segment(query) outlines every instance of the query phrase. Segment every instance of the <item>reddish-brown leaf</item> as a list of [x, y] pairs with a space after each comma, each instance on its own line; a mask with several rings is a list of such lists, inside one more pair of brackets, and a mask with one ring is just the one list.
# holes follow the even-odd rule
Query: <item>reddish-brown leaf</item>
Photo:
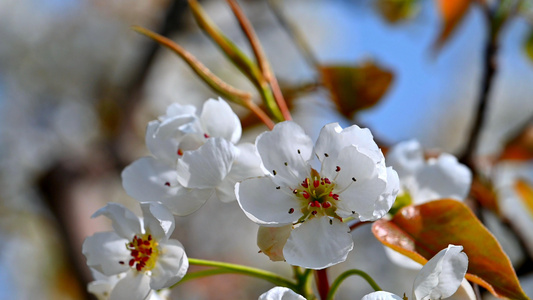
[[438, 37], [435, 44], [435, 49], [440, 49], [448, 39], [456, 28], [459, 25], [467, 11], [470, 6], [472, 0], [436, 0], [437, 4], [442, 20], [442, 28]]
[[520, 130], [518, 134], [510, 139], [505, 146], [498, 160], [512, 160], [525, 161], [533, 159], [533, 124], [528, 124]]
[[466, 278], [484, 287], [496, 296], [514, 299], [529, 299], [520, 286], [518, 279], [509, 259], [495, 238], [482, 224], [465, 204], [455, 200], [446, 199], [424, 203], [420, 205], [405, 207], [389, 221], [383, 219], [375, 222], [372, 228], [373, 233], [380, 242], [424, 265], [428, 260], [450, 244], [462, 245], [469, 259], [469, 264]]
[[532, 217], [533, 217], [533, 188], [530, 183], [522, 179], [518, 179], [515, 184], [515, 188], [523, 202], [525, 207], [528, 209]]
[[319, 69], [323, 83], [330, 92], [333, 100], [336, 104], [340, 112], [346, 116], [351, 118], [355, 112], [372, 107], [379, 101], [388, 90], [393, 79], [393, 73], [372, 62], [366, 62], [360, 65], [322, 65]]

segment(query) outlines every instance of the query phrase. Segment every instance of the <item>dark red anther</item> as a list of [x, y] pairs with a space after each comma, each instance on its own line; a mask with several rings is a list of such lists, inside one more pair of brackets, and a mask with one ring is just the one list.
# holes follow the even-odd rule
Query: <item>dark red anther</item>
[[296, 190], [295, 188], [293, 191], [293, 194], [297, 194], [298, 192], [297, 188]]
[[144, 263], [146, 263], [149, 259], [151, 257], [147, 256], [145, 256], [141, 258], [141, 262]]
[[310, 195], [307, 191], [303, 191], [302, 194], [305, 199], [309, 199]]
[[331, 182], [328, 178], [324, 178], [324, 182], [327, 184], [331, 184]]
[[309, 180], [307, 177], [302, 183], [301, 185], [305, 188], [308, 188], [309, 186]]
[[339, 200], [339, 195], [337, 194], [333, 194], [332, 197], [334, 200]]
[[290, 208], [288, 212], [290, 214], [294, 213], [294, 208]]
[[130, 267], [134, 265], [135, 261], [136, 260], [132, 259], [129, 261], [129, 265]]
[[124, 261], [119, 261], [119, 264], [124, 265], [125, 264]]
[[210, 137], [208, 134], [204, 133], [204, 136], [206, 139]]
[[143, 244], [147, 246], [151, 245], [150, 244], [150, 241], [146, 240], [142, 242], [144, 243]]
[[326, 209], [330, 207], [331, 207], [331, 203], [329, 202], [325, 202], [322, 204], [323, 208], [327, 208]]
[[339, 172], [341, 170], [340, 166], [336, 166], [336, 170], [334, 171]]
[[183, 151], [180, 149], [178, 149], [177, 152], [178, 155], [181, 156], [183, 155]]
[[148, 241], [151, 241], [152, 240], [152, 236], [150, 235], [148, 235]]
[[312, 215], [316, 215], [317, 213], [317, 211], [313, 211], [312, 214]]
[[141, 271], [142, 267], [141, 264], [137, 263], [136, 266], [137, 271]]
[[170, 182], [165, 182], [165, 186], [170, 187]]
[[320, 183], [319, 180], [315, 180], [314, 179], [313, 184], [316, 189], [318, 187]]
[[138, 257], [139, 253], [139, 251], [137, 250], [132, 250], [131, 252], [131, 256], [136, 257]]
[[133, 248], [134, 246], [134, 244], [130, 242], [129, 245], [130, 248]]

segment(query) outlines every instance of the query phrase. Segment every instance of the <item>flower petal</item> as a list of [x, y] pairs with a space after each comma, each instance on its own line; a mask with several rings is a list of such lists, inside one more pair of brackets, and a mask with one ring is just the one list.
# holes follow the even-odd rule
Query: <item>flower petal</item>
[[429, 159], [427, 164], [416, 174], [416, 178], [417, 186], [415, 191], [410, 191], [414, 203], [418, 204], [437, 199], [450, 198], [460, 200], [464, 200], [470, 190], [472, 179], [472, 173], [466, 166], [458, 162], [454, 156], [443, 152], [437, 159]]
[[353, 248], [353, 241], [347, 225], [336, 219], [332, 219], [324, 217], [309, 219], [293, 230], [283, 250], [284, 257], [289, 264], [311, 269], [322, 269], [339, 263], [345, 261], [348, 254]]
[[373, 139], [373, 137], [369, 129], [365, 128], [363, 129], [355, 125], [342, 129], [338, 123], [330, 123], [323, 127], [316, 142], [315, 152], [321, 161], [325, 158], [327, 153], [329, 158], [338, 156], [342, 149], [348, 146], [356, 146], [360, 148], [365, 148], [369, 150], [370, 156], [375, 162], [382, 160], [383, 154]]
[[262, 294], [258, 299], [259, 300], [305, 300], [305, 297], [302, 296], [296, 293], [290, 289], [285, 287], [275, 287]]
[[214, 137], [221, 137], [234, 144], [238, 142], [242, 133], [242, 129], [240, 121], [237, 115], [233, 111], [226, 101], [220, 98], [218, 100], [212, 99], [207, 100], [204, 104], [200, 119], [203, 126], [209, 136]]
[[[119, 236], [114, 232], [99, 232], [85, 239], [82, 248], [82, 252], [86, 257], [88, 266], [107, 276], [118, 274], [126, 271], [130, 268], [127, 263], [130, 256], [130, 253], [125, 246], [129, 241]], [[121, 260], [125, 264], [120, 264]]]
[[109, 298], [111, 300], [121, 300], [125, 299], [132, 300], [142, 300], [146, 299], [151, 292], [150, 285], [150, 277], [146, 275], [142, 272], [137, 272], [132, 270], [132, 271], [126, 273], [126, 276], [119, 281], [117, 283], [113, 289]]
[[384, 291], [376, 291], [378, 292], [373, 292], [364, 296], [361, 300], [402, 300], [404, 299], [394, 294]]
[[273, 261], [284, 261], [285, 259], [283, 255], [283, 249], [290, 234], [292, 230], [292, 224], [279, 227], [270, 227], [260, 226], [258, 230], [257, 237], [257, 244], [262, 253], [266, 255]]
[[293, 224], [303, 215], [300, 209], [300, 202], [293, 196], [292, 191], [284, 187], [277, 188], [277, 187], [270, 177], [261, 177], [248, 179], [236, 184], [235, 191], [239, 205], [246, 215], [254, 222], [260, 225], [282, 225]]
[[238, 153], [237, 148], [232, 144], [222, 138], [209, 138], [205, 144], [196, 150], [186, 152], [178, 162], [177, 168], [178, 174], [178, 181], [184, 186], [190, 188], [213, 188], [220, 184], [223, 179], [227, 176]]
[[187, 256], [183, 247], [179, 241], [172, 239], [160, 244], [161, 249], [161, 253], [152, 272], [150, 284], [151, 288], [157, 290], [171, 286], [183, 278], [187, 272], [189, 264]]
[[442, 250], [427, 262], [416, 277], [413, 286], [413, 298], [417, 300], [440, 299], [449, 297], [455, 293], [463, 280], [468, 266], [468, 258], [466, 254], [462, 252], [463, 248], [462, 246], [449, 245], [448, 248]]
[[152, 202], [148, 202], [144, 203], [141, 203], [141, 208], [143, 212], [145, 232], [149, 233], [157, 240], [168, 239], [172, 233], [175, 227], [175, 222], [174, 217], [170, 211], [164, 206], [158, 203]]
[[209, 198], [213, 195], [214, 189], [198, 189], [182, 188], [172, 197], [159, 199], [159, 201], [167, 207], [174, 215], [179, 216], [185, 216], [190, 214], [194, 212], [204, 205]]
[[448, 298], [446, 299], [451, 300], [476, 300], [477, 298], [473, 289], [468, 280], [464, 279], [463, 279], [460, 286], [454, 294]]
[[156, 159], [152, 157], [144, 157], [135, 161], [124, 169], [121, 175], [123, 187], [130, 196], [141, 202], [158, 201], [163, 198], [167, 198], [175, 196], [182, 187], [177, 180], [177, 173], [175, 166], [164, 161]]
[[279, 184], [283, 184], [287, 186], [293, 186], [298, 184], [309, 175], [310, 169], [308, 162], [312, 157], [312, 153], [313, 143], [300, 126], [291, 121], [285, 121], [275, 125], [272, 131], [263, 132], [256, 140], [256, 146], [265, 168], [275, 176], [275, 181]]
[[105, 206], [94, 213], [91, 217], [94, 218], [104, 214], [107, 217], [112, 221], [112, 225], [115, 231], [120, 237], [130, 240], [133, 236], [142, 232], [141, 228], [141, 224], [139, 218], [132, 212], [128, 209], [122, 205], [117, 203], [109, 203]]
[[[387, 181], [387, 171], [383, 163], [376, 164], [372, 158], [366, 154], [360, 151], [358, 147], [352, 146], [348, 146], [336, 157], [329, 157], [324, 160], [322, 173], [330, 178], [335, 178], [334, 182], [336, 186], [333, 192], [340, 195], [337, 205], [337, 214], [343, 218], [350, 216], [354, 216], [362, 221], [373, 220], [381, 218], [391, 207], [383, 207], [391, 200], [388, 198], [382, 198], [382, 194], [386, 191]], [[340, 171], [336, 172], [337, 166], [340, 166]]]
[[397, 144], [388, 151], [386, 159], [388, 165], [392, 166], [398, 173], [399, 177], [403, 180], [405, 177], [414, 176], [425, 164], [424, 154], [421, 144], [416, 140], [408, 140]]

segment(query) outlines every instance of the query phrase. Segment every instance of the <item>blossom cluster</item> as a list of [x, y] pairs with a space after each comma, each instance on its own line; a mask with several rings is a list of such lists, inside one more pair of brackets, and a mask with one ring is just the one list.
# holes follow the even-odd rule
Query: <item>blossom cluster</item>
[[[444, 155], [435, 162], [431, 161], [425, 167], [421, 157], [411, 153], [421, 153], [420, 146], [412, 142], [390, 151], [389, 156], [398, 172], [386, 165], [384, 156], [369, 130], [353, 125], [343, 129], [336, 123], [324, 125], [315, 144], [299, 125], [291, 121], [282, 122], [257, 137], [255, 144], [239, 142], [242, 130], [239, 118], [224, 100], [208, 99], [198, 115], [194, 106], [173, 104], [167, 108], [166, 114], [148, 124], [145, 140], [151, 155], [136, 160], [122, 171], [123, 187], [130, 196], [139, 201], [143, 215], [142, 219], [120, 204], [111, 203], [96, 212], [93, 217], [104, 215], [112, 221], [113, 232], [98, 233], [86, 239], [82, 250], [97, 280], [89, 285], [89, 290], [102, 299], [158, 299], [164, 296], [165, 290], [185, 277], [189, 264], [184, 248], [179, 241], [170, 238], [175, 226], [174, 216], [183, 216], [196, 212], [209, 198], [217, 198], [223, 202], [237, 201], [244, 214], [259, 227], [257, 241], [260, 251], [274, 261], [285, 261], [290, 265], [319, 270], [343, 262], [354, 246], [349, 225], [354, 222], [375, 221], [387, 215], [393, 206], [398, 193], [416, 201], [423, 195], [432, 195], [437, 198], [446, 194], [416, 179], [417, 174], [440, 174], [442, 186], [446, 186], [446, 171], [462, 173], [458, 181], [449, 184], [454, 192], [461, 186], [457, 198], [464, 197], [463, 184], [469, 184], [469, 174], [449, 156]], [[458, 263], [441, 263], [461, 251], [461, 247], [451, 246], [434, 258], [438, 263], [431, 264], [432, 271], [421, 270], [422, 278], [430, 278], [435, 269]], [[279, 287], [261, 295], [260, 299], [302, 298], [291, 290]], [[466, 256], [463, 252], [460, 261], [461, 270], [452, 272], [460, 283], [466, 271]], [[363, 299], [387, 299], [382, 292]], [[428, 284], [416, 282], [415, 292]], [[426, 299], [417, 295], [415, 299]]]

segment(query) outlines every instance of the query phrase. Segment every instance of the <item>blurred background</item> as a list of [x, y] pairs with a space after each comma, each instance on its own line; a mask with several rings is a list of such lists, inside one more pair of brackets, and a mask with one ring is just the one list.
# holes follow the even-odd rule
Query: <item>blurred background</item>
[[[0, 0], [0, 299], [93, 299], [85, 290], [92, 278], [80, 250], [85, 237], [111, 228], [105, 218], [90, 219], [91, 214], [110, 201], [122, 203], [138, 213], [137, 202], [126, 195], [121, 185], [120, 171], [134, 160], [148, 154], [144, 144], [144, 130], [147, 122], [164, 113], [166, 106], [173, 102], [201, 105], [208, 97], [218, 97], [202, 83], [178, 57], [129, 29], [133, 25], [141, 25], [171, 38], [196, 56], [215, 73], [234, 86], [251, 91], [253, 87], [225, 58], [196, 25], [185, 0]], [[425, 146], [457, 154], [463, 150], [480, 88], [483, 46], [487, 33], [481, 10], [474, 4], [447, 43], [437, 52], [432, 48], [441, 27], [441, 21], [434, 1], [354, 0], [285, 0], [281, 6], [286, 16], [299, 30], [317, 61], [324, 65], [375, 65], [393, 78], [376, 105], [353, 116], [339, 112], [326, 89], [316, 87], [318, 75], [264, 1], [239, 1], [253, 24], [282, 87], [287, 91], [302, 90], [306, 92], [289, 98], [294, 117], [314, 139], [324, 124], [338, 121], [343, 127], [355, 123], [369, 128], [385, 146], [410, 138], [418, 138]], [[530, 32], [533, 18], [525, 15], [509, 22], [501, 33], [498, 66], [477, 154], [488, 159], [498, 156], [506, 143], [533, 120], [533, 60], [528, 59], [524, 46]], [[255, 241], [257, 226], [248, 220], [235, 203], [227, 204], [209, 201], [202, 209], [190, 216], [177, 218], [175, 237], [181, 241], [190, 257], [241, 263], [289, 274], [291, 268], [282, 263], [272, 263], [258, 251]], [[409, 293], [416, 271], [395, 267], [385, 258], [383, 249], [370, 232], [370, 226], [362, 226], [354, 234], [355, 247], [346, 263], [335, 266], [330, 272], [333, 276], [351, 267], [365, 270], [384, 288], [397, 294]], [[271, 286], [266, 283], [236, 275], [223, 275], [185, 283], [172, 290], [171, 299], [255, 299]], [[250, 50], [226, 2], [219, 0], [201, 1], [207, 12], [226, 34], [249, 54]], [[531, 263], [533, 247], [511, 237], [506, 250], [517, 268]], [[359, 279], [350, 279], [354, 283], [341, 286], [338, 299], [358, 299], [372, 289]], [[243, 141], [252, 141], [265, 127], [250, 119], [244, 109], [236, 108], [245, 126]], [[529, 296], [533, 296], [533, 276], [523, 271], [523, 286]], [[406, 9], [394, 3], [409, 3]]]

